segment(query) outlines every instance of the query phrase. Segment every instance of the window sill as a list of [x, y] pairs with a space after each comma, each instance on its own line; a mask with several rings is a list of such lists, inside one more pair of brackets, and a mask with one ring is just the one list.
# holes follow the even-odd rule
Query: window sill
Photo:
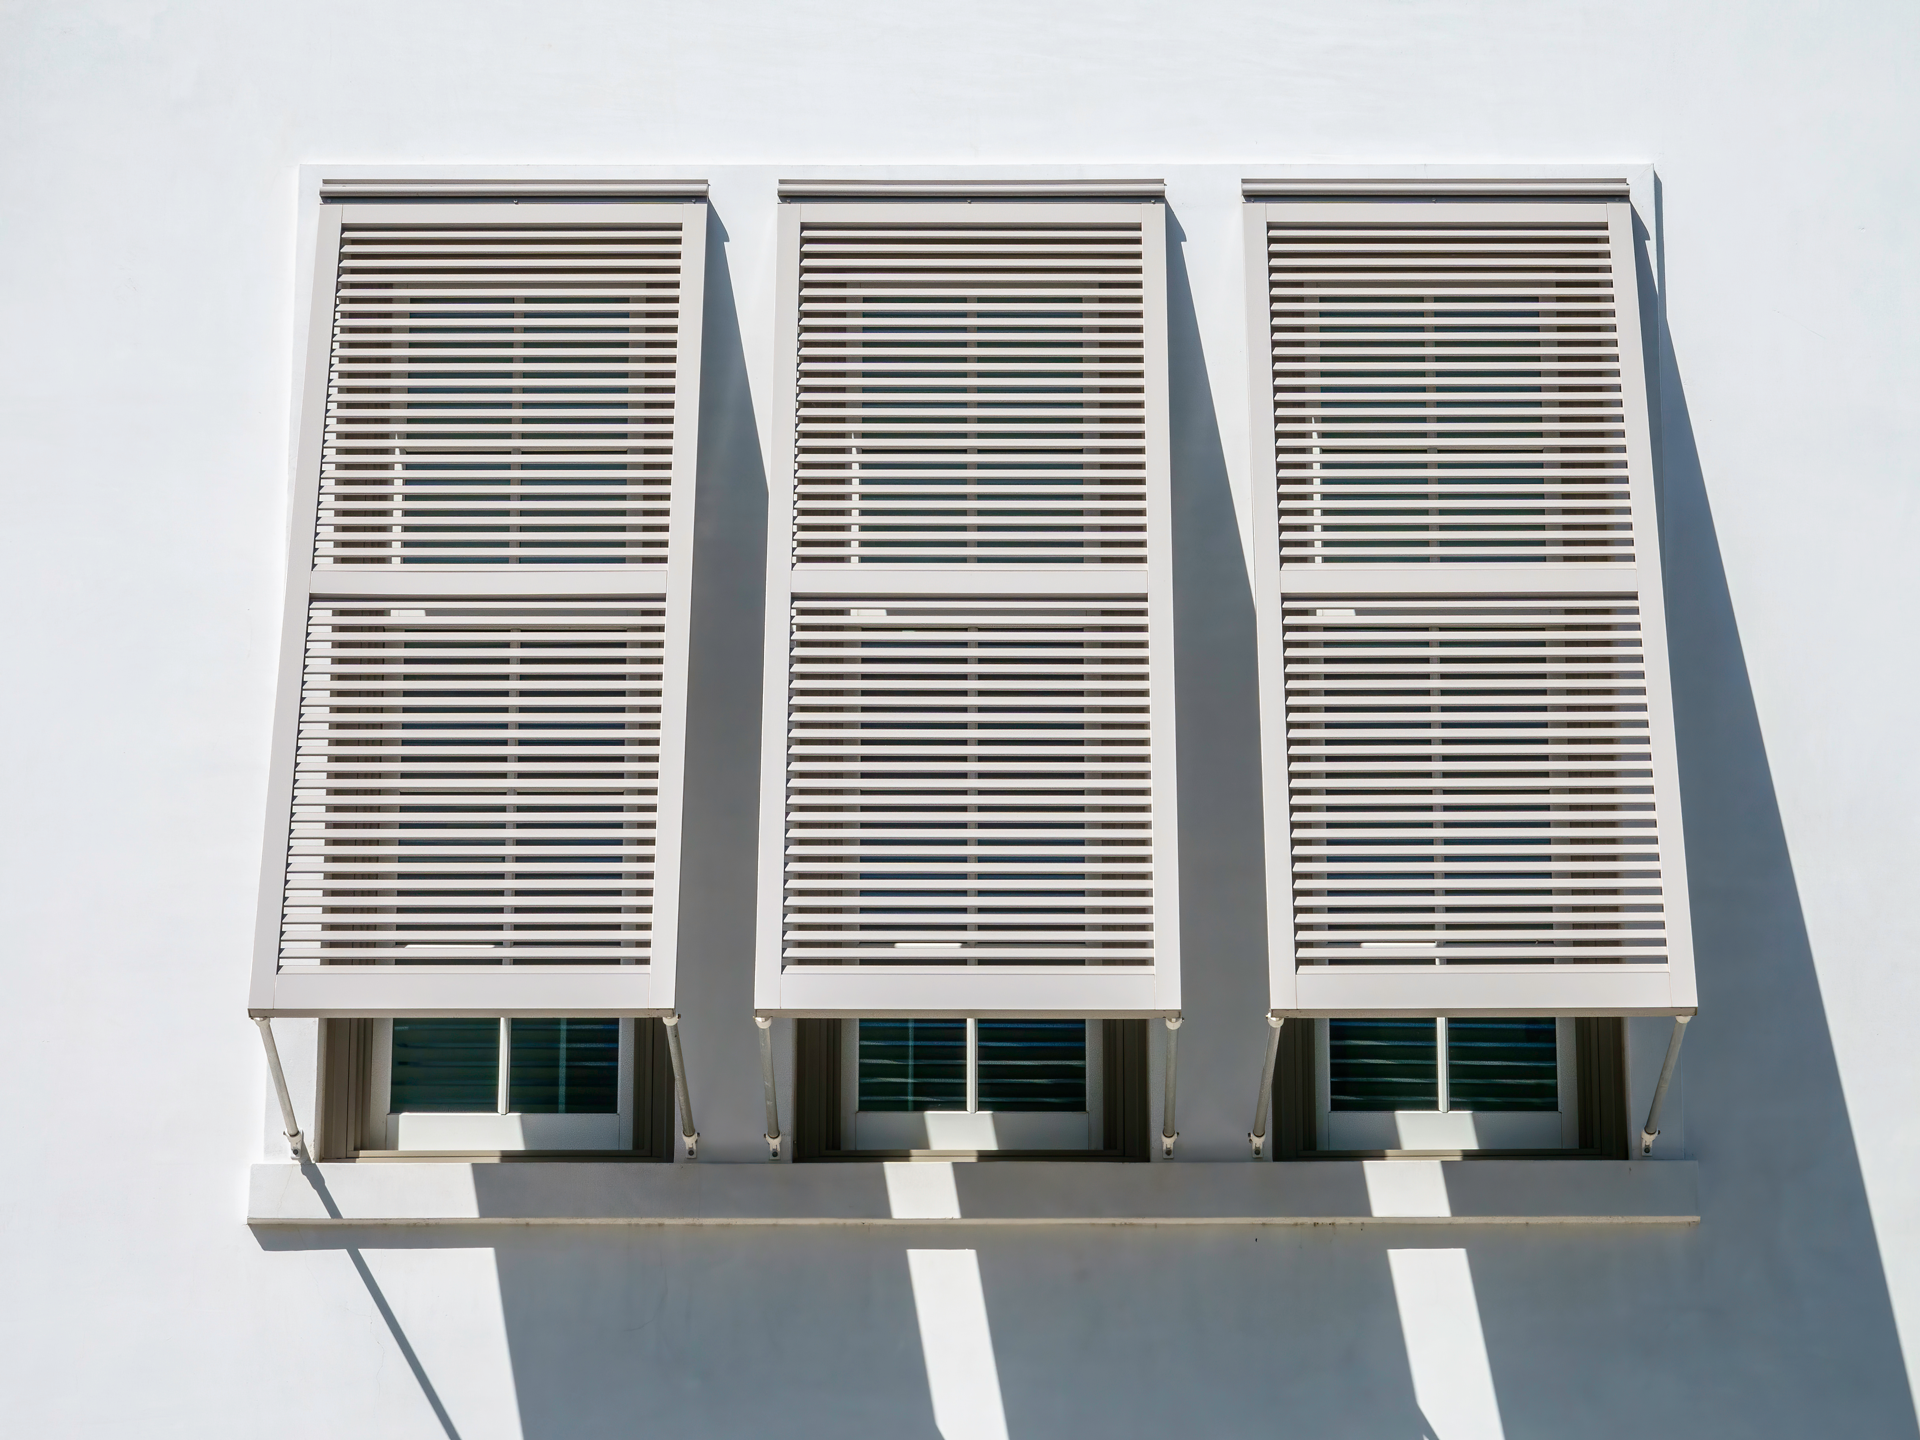
[[1699, 1222], [1698, 1165], [1688, 1161], [1396, 1160], [1280, 1164], [1248, 1162], [1154, 1164], [1043, 1162], [991, 1165], [931, 1161], [821, 1165], [576, 1163], [550, 1166], [415, 1162], [253, 1166], [246, 1221], [257, 1228], [359, 1225], [713, 1225], [717, 1226], [996, 1225], [1692, 1224]]

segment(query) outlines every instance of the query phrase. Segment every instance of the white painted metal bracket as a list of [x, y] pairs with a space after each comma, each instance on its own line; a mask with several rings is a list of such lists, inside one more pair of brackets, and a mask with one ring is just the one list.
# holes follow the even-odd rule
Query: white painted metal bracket
[[1248, 1136], [1253, 1158], [1261, 1158], [1264, 1153], [1278, 1047], [1285, 1018], [1269, 1014], [1267, 1018], [1269, 1030], [1256, 1106], [1256, 1112], [1253, 1127]]
[[295, 1160], [306, 1163], [310, 1158], [296, 1120], [292, 1103], [269, 1017], [255, 1017], [264, 1044], [270, 1073], [282, 1115], [285, 1134]]
[[1167, 1035], [1165, 1055], [1165, 1086], [1162, 1135], [1163, 1157], [1172, 1157], [1178, 1136], [1176, 1121], [1177, 1046], [1178, 1033], [1183, 1021], [1182, 1017], [1167, 1016], [1165, 1022]]
[[1659, 1134], [1659, 1120], [1684, 1038], [1685, 1028], [1692, 1017], [1685, 1015], [1675, 1016], [1675, 1023], [1651, 1103], [1647, 1119], [1640, 1136], [1640, 1151], [1643, 1157], [1651, 1155], [1654, 1142]]
[[678, 1031], [680, 1015], [674, 1014], [662, 1017], [666, 1030], [680, 1117], [685, 1155], [689, 1158], [696, 1158], [699, 1137], [692, 1118], [689, 1092], [686, 1078], [681, 1040]]
[[777, 1092], [773, 1060], [770, 1017], [756, 1016], [755, 1023], [759, 1031], [759, 1045], [765, 1107], [766, 1125], [765, 1136], [770, 1160], [777, 1160], [780, 1155], [782, 1136], [778, 1118]]

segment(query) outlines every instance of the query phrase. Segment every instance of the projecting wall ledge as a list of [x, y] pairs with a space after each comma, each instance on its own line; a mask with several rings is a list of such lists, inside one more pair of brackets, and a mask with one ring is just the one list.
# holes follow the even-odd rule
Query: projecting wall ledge
[[1698, 1166], [1688, 1161], [1453, 1161], [1399, 1159], [1349, 1162], [1120, 1164], [915, 1162], [819, 1165], [399, 1162], [372, 1164], [265, 1164], [252, 1167], [247, 1219], [250, 1226], [566, 1224], [587, 1225], [994, 1225], [1693, 1224], [1699, 1222]]

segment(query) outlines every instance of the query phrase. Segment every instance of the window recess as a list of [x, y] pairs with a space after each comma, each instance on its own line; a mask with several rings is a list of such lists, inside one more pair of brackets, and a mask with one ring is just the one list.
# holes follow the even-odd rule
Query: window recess
[[[251, 1014], [380, 1022], [354, 1045], [388, 1055], [381, 1086], [408, 1084], [395, 1031], [493, 1027], [497, 1072], [529, 1074], [545, 1027], [614, 1035], [630, 1070], [634, 1017], [673, 1015], [693, 476], [705, 231], [704, 184], [537, 186], [342, 181], [324, 183], [295, 485], [288, 588]], [[465, 1113], [589, 1122], [503, 1093], [487, 1111], [396, 1110], [394, 1116]]]
[[323, 1020], [314, 1156], [323, 1160], [364, 1160], [429, 1155], [511, 1159], [550, 1156], [667, 1160], [673, 1142], [673, 1086], [664, 1024], [656, 1018], [433, 1018]]
[[1179, 1011], [1165, 349], [1164, 210], [1156, 184], [1109, 187], [1105, 197], [1025, 186], [1017, 200], [974, 186], [964, 196], [859, 186], [863, 199], [836, 199], [830, 183], [786, 187], [781, 217], [782, 445], [770, 540], [764, 779], [755, 1005], [757, 1013], [927, 1025], [1173, 1015]]
[[1627, 1159], [1629, 1135], [1624, 1067], [1624, 1022], [1616, 1018], [1507, 1017], [1290, 1019], [1281, 1030], [1271, 1093], [1273, 1155], [1282, 1160], [1408, 1155], [1486, 1158], [1520, 1155], [1571, 1158]]
[[1247, 182], [1246, 230], [1256, 371], [1256, 574], [1266, 798], [1272, 1015], [1360, 1021], [1408, 1020], [1692, 1014], [1695, 998], [1631, 212], [1624, 185], [1457, 186], [1435, 197], [1305, 183]]

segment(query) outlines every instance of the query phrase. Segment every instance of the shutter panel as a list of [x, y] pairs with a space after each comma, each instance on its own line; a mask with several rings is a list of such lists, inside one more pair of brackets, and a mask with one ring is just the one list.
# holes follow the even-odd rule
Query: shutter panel
[[497, 202], [442, 195], [429, 204], [336, 186], [323, 198], [299, 465], [253, 1013], [293, 1015], [619, 1015], [672, 1013], [694, 459], [705, 227], [703, 187], [680, 185], [666, 197]]
[[1692, 1012], [1695, 1000], [1631, 221], [1624, 185], [1493, 199], [1321, 198], [1249, 181], [1247, 223], [1258, 413], [1272, 428], [1256, 445], [1257, 571], [1274, 1012], [1305, 1015], [1610, 1015]]
[[1112, 200], [793, 200], [782, 205], [785, 449], [771, 545], [756, 1009], [763, 1014], [941, 1017], [1178, 1013], [1165, 364], [1164, 211], [1156, 184]]

